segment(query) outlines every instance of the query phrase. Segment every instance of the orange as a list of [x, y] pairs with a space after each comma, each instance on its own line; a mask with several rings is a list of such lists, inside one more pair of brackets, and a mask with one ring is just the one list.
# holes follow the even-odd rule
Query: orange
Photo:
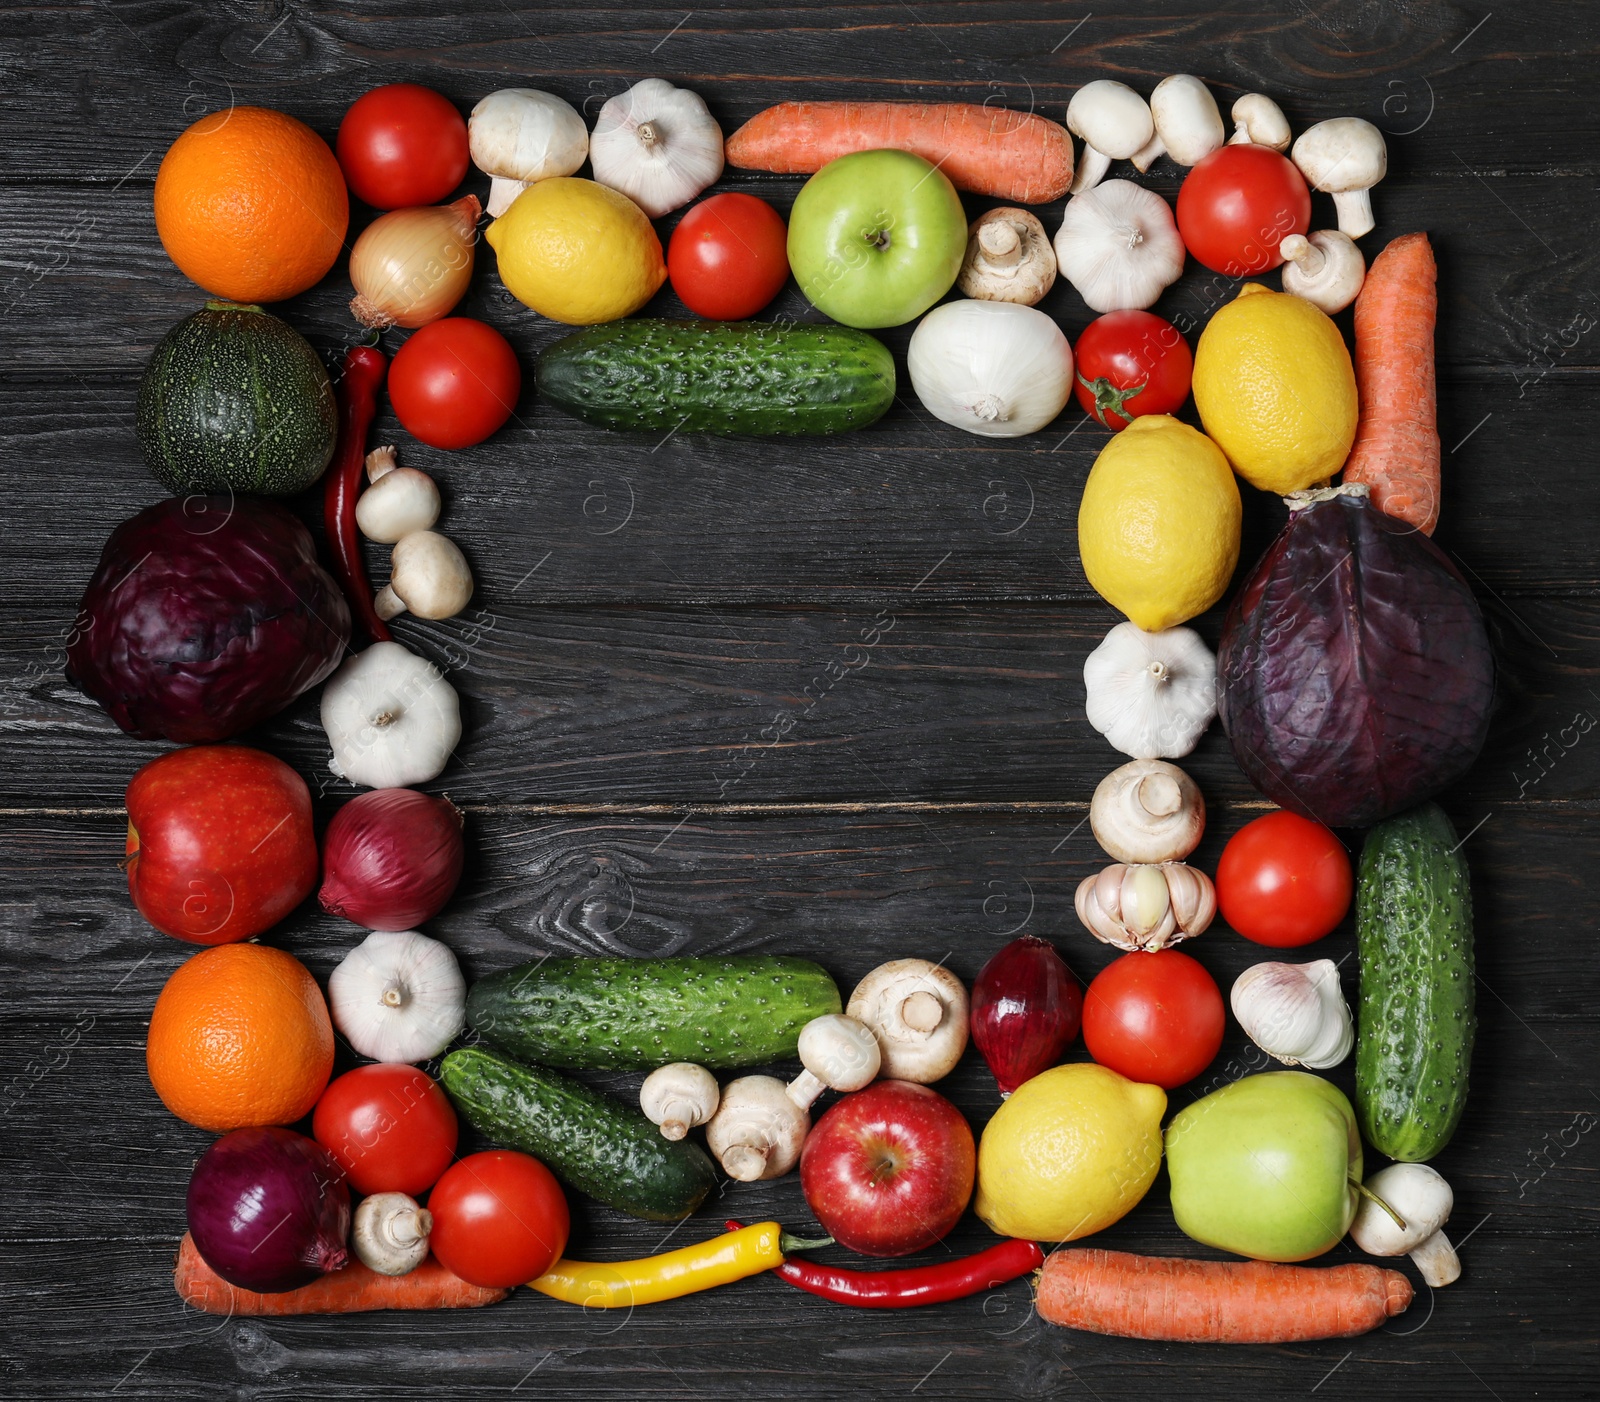
[[177, 1116], [201, 1128], [221, 1132], [248, 1126], [275, 1126], [294, 1122], [310, 1112], [330, 1078], [334, 1048], [333, 1032], [324, 998], [312, 975], [296, 958], [280, 950], [249, 942], [209, 948], [191, 957], [174, 972], [158, 997], [149, 1026], [146, 1061], [151, 1082], [164, 1104]]
[[259, 107], [238, 107], [202, 117], [179, 136], [164, 156], [155, 181], [154, 205], [157, 231], [170, 258], [189, 278], [216, 296], [243, 303], [276, 302], [306, 291], [331, 269], [341, 250], [350, 214], [343, 175], [328, 144], [309, 127], [287, 114]]

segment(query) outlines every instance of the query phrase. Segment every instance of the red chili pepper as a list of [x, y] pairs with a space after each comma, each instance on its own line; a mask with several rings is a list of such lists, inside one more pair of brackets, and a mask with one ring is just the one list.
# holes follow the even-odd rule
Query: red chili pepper
[[367, 581], [355, 512], [363, 481], [367, 434], [376, 411], [378, 394], [389, 363], [381, 351], [372, 346], [356, 345], [347, 352], [336, 390], [339, 417], [339, 431], [335, 456], [325, 476], [324, 523], [335, 571], [350, 604], [354, 620], [375, 641], [390, 641], [391, 631], [375, 611], [373, 594]]
[[[863, 1271], [824, 1266], [808, 1261], [788, 1259], [773, 1272], [802, 1290], [831, 1300], [864, 1308], [903, 1308], [961, 1299], [1008, 1282], [1043, 1266], [1044, 1254], [1038, 1243], [1011, 1238], [972, 1256], [929, 1266], [880, 1271]], [[726, 1225], [730, 1231], [739, 1229], [739, 1223], [729, 1220]]]

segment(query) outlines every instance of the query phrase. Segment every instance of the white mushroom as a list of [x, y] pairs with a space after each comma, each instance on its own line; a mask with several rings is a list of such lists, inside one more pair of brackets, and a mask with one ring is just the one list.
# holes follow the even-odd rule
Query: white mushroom
[[677, 1062], [658, 1068], [645, 1079], [640, 1090], [640, 1107], [646, 1117], [660, 1127], [661, 1134], [668, 1140], [682, 1140], [690, 1128], [707, 1123], [717, 1110], [720, 1100], [719, 1088], [713, 1075], [703, 1067], [689, 1062]]
[[1097, 841], [1118, 863], [1145, 864], [1183, 860], [1199, 845], [1205, 826], [1205, 803], [1196, 783], [1181, 768], [1161, 760], [1136, 760], [1114, 769], [1097, 787], [1090, 803], [1090, 826]]
[[398, 1192], [383, 1192], [363, 1198], [354, 1212], [351, 1230], [351, 1245], [357, 1258], [372, 1271], [388, 1276], [403, 1276], [417, 1267], [427, 1258], [433, 1215], [408, 1195]]
[[1441, 1287], [1458, 1280], [1461, 1270], [1458, 1255], [1442, 1230], [1453, 1209], [1453, 1193], [1447, 1181], [1434, 1169], [1421, 1163], [1396, 1163], [1367, 1178], [1350, 1235], [1363, 1252], [1382, 1257], [1409, 1254], [1429, 1286]]
[[1280, 239], [1279, 250], [1285, 260], [1282, 273], [1283, 290], [1312, 303], [1330, 315], [1347, 307], [1354, 301], [1364, 282], [1365, 264], [1361, 251], [1350, 237], [1336, 230], [1325, 230], [1306, 235], [1290, 234]]
[[1144, 172], [1164, 153], [1180, 165], [1190, 167], [1224, 144], [1225, 130], [1215, 99], [1200, 79], [1190, 74], [1176, 74], [1163, 79], [1152, 93], [1149, 103], [1156, 133], [1147, 144], [1130, 158], [1139, 171]]
[[394, 446], [374, 448], [366, 457], [366, 468], [370, 486], [358, 497], [355, 512], [358, 526], [367, 539], [392, 545], [413, 532], [428, 530], [438, 519], [441, 509], [439, 489], [430, 475], [417, 469], [397, 467]]
[[451, 617], [463, 610], [473, 594], [473, 577], [465, 558], [452, 541], [433, 530], [418, 530], [404, 536], [393, 546], [390, 583], [375, 597], [375, 610], [380, 618], [388, 619], [408, 610], [420, 618], [442, 619]]
[[1371, 231], [1374, 226], [1369, 191], [1387, 175], [1386, 146], [1381, 132], [1365, 119], [1346, 117], [1323, 121], [1306, 130], [1294, 143], [1291, 158], [1313, 188], [1333, 195], [1339, 231], [1354, 239]]
[[542, 91], [517, 88], [497, 91], [482, 99], [472, 110], [468, 126], [471, 157], [479, 169], [492, 178], [486, 212], [495, 219], [503, 215], [527, 184], [541, 179], [569, 175], [579, 169], [588, 155], [589, 135], [581, 115], [563, 99]]
[[1288, 149], [1291, 139], [1291, 130], [1285, 115], [1275, 101], [1261, 93], [1246, 93], [1236, 100], [1231, 109], [1231, 115], [1237, 127], [1229, 140], [1229, 144], [1253, 144], [1265, 146], [1281, 152]]
[[873, 1031], [855, 1018], [839, 1014], [827, 1014], [814, 1019], [801, 1030], [798, 1041], [798, 1053], [805, 1069], [788, 1086], [787, 1093], [796, 1104], [808, 1110], [824, 1089], [851, 1092], [862, 1089], [877, 1076], [881, 1066], [881, 1052]]
[[707, 1146], [731, 1178], [745, 1182], [776, 1178], [790, 1171], [797, 1161], [811, 1122], [808, 1111], [789, 1097], [785, 1083], [771, 1076], [756, 1075], [737, 1078], [723, 1088], [718, 1108], [706, 1126]]
[[1084, 151], [1070, 188], [1071, 194], [1091, 189], [1104, 177], [1112, 160], [1129, 159], [1150, 141], [1155, 129], [1151, 109], [1145, 99], [1125, 84], [1109, 79], [1100, 79], [1088, 83], [1074, 94], [1067, 109], [1066, 123], [1070, 131], [1084, 142]]
[[1003, 207], [989, 210], [970, 225], [967, 249], [956, 286], [967, 298], [1035, 305], [1047, 294], [1056, 280], [1057, 268], [1053, 247], [1042, 223], [1029, 211], [1013, 207]]
[[942, 965], [921, 959], [894, 959], [869, 972], [854, 989], [845, 1012], [874, 1031], [880, 1050], [883, 1076], [927, 1085], [941, 1079], [956, 1067], [968, 1039], [968, 996], [960, 979]]

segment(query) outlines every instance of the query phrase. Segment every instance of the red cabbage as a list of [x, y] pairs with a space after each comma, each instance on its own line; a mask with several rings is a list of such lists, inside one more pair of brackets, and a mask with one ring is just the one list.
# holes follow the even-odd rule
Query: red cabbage
[[225, 740], [272, 716], [333, 671], [349, 643], [350, 611], [336, 583], [317, 561], [308, 529], [285, 508], [256, 498], [192, 497], [162, 500], [116, 527], [105, 546], [97, 569], [85, 592], [67, 662], [67, 679], [100, 704], [122, 729], [139, 738], [202, 744]]
[[1493, 694], [1493, 659], [1482, 615], [1468, 585], [1444, 553], [1415, 527], [1377, 511], [1362, 494], [1342, 494], [1300, 506], [1262, 558], [1228, 610], [1218, 657], [1219, 714], [1239, 766], [1265, 796], [1285, 808], [1330, 826], [1367, 826], [1430, 798], [1467, 771], [1485, 742]]

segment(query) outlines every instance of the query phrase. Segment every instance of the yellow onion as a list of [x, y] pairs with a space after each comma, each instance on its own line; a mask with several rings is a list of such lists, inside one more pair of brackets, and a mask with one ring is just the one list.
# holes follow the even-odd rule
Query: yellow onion
[[358, 238], [350, 256], [350, 276], [358, 294], [349, 305], [357, 320], [370, 327], [419, 328], [448, 314], [464, 295], [471, 276], [480, 206], [477, 196], [468, 195], [448, 205], [399, 209], [377, 218]]

